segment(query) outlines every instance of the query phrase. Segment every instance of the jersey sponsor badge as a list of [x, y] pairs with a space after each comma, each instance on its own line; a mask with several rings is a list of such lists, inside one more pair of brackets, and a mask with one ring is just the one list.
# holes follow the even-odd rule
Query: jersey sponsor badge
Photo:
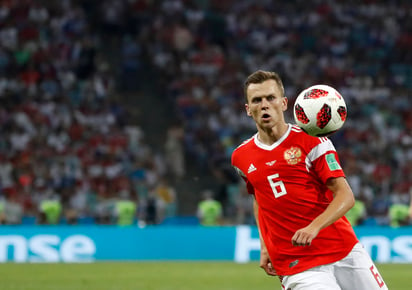
[[327, 163], [330, 170], [333, 171], [337, 170], [341, 170], [341, 166], [340, 165], [337, 161], [334, 154], [332, 153], [330, 153], [325, 156], [326, 160]]
[[295, 165], [301, 161], [302, 152], [301, 152], [300, 148], [296, 147], [292, 147], [284, 151], [284, 157], [287, 163], [291, 165]]

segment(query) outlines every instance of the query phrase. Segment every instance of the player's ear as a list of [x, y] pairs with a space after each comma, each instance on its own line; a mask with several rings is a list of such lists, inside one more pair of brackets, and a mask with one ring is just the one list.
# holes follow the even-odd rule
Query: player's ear
[[248, 104], [245, 104], [245, 108], [248, 116], [251, 116], [250, 110]]
[[288, 101], [287, 97], [284, 97], [283, 99], [283, 103], [282, 110], [285, 111], [287, 110], [288, 106]]

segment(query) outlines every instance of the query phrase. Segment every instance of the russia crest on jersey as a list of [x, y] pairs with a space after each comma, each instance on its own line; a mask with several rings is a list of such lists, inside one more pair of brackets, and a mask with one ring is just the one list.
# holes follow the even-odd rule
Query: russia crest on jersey
[[301, 152], [300, 148], [296, 147], [292, 147], [284, 151], [284, 157], [287, 163], [291, 165], [295, 165], [301, 161], [302, 152]]

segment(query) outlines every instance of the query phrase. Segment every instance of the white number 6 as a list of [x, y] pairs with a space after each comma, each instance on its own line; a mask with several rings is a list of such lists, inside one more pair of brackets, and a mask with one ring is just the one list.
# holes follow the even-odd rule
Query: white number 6
[[280, 176], [277, 173], [269, 176], [267, 176], [267, 177], [275, 197], [276, 198], [278, 198], [282, 196], [287, 194], [287, 192], [284, 183], [280, 180], [276, 181], [274, 180]]

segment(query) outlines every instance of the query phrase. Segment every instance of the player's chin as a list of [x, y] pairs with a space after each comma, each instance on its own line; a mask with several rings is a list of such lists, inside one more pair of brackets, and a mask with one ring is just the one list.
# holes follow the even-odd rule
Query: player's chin
[[271, 120], [267, 120], [263, 121], [264, 120], [260, 120], [259, 125], [262, 128], [266, 130], [269, 130], [274, 127], [272, 126], [274, 125], [272, 121]]

